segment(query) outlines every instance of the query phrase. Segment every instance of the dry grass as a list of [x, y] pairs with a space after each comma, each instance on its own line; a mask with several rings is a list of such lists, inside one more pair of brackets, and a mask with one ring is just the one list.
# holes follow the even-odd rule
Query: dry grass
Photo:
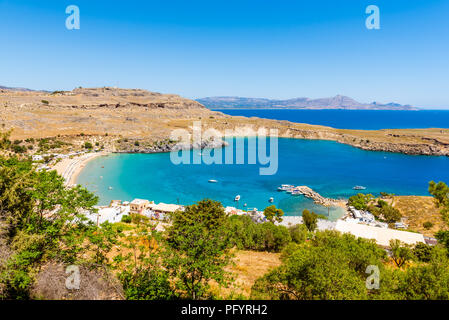
[[267, 273], [274, 268], [278, 267], [281, 263], [280, 258], [280, 254], [276, 253], [249, 251], [236, 251], [234, 261], [235, 265], [228, 267], [227, 270], [233, 273], [235, 280], [231, 288], [221, 288], [219, 289], [213, 285], [214, 292], [223, 298], [227, 298], [231, 296], [239, 296], [247, 298], [250, 296], [251, 288], [257, 279]]
[[[409, 229], [415, 231], [419, 232], [427, 236], [433, 236], [438, 231], [446, 227], [441, 217], [439, 210], [435, 205], [433, 197], [417, 196], [394, 196], [393, 206], [399, 210], [409, 225]], [[429, 229], [424, 228], [423, 223], [428, 222], [433, 223], [433, 227]]]
[[116, 278], [108, 272], [99, 268], [91, 269], [85, 266], [79, 266], [80, 278], [79, 289], [67, 289], [66, 282], [70, 274], [66, 274], [66, 266], [58, 263], [49, 262], [42, 267], [41, 271], [37, 274], [36, 281], [33, 286], [31, 294], [34, 299], [55, 300], [120, 300], [124, 299], [122, 286]]

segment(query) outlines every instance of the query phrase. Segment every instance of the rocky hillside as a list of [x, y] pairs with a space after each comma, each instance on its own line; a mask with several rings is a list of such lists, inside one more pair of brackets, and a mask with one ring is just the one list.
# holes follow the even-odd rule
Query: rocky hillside
[[58, 91], [52, 92], [19, 90], [13, 89], [0, 89], [0, 105], [27, 107], [42, 107], [49, 106], [63, 108], [93, 109], [98, 108], [115, 108], [138, 107], [150, 109], [204, 109], [204, 106], [194, 100], [186, 99], [174, 94], [164, 94], [138, 89], [123, 89], [107, 87], [99, 88], [80, 88], [69, 91]]
[[162, 152], [171, 150], [174, 146], [169, 136], [175, 129], [187, 129], [190, 133], [194, 121], [201, 121], [204, 130], [212, 128], [222, 132], [227, 129], [235, 130], [235, 136], [251, 135], [251, 129], [256, 130], [260, 128], [277, 129], [280, 137], [332, 140], [366, 150], [397, 152], [411, 154], [440, 155], [449, 156], [449, 129], [393, 130], [346, 130], [327, 127], [273, 120], [255, 118], [233, 117], [209, 110], [199, 103], [176, 95], [168, 95], [136, 89], [99, 88], [87, 89], [79, 88], [72, 91], [61, 91], [53, 92], [0, 90], [0, 131], [13, 129], [11, 138], [13, 142], [10, 149], [30, 153], [40, 150], [48, 152], [71, 151], [91, 145], [95, 149], [117, 152]]
[[395, 103], [382, 104], [377, 102], [367, 103], [361, 103], [347, 96], [338, 95], [334, 97], [314, 99], [304, 98], [297, 98], [285, 100], [275, 100], [259, 98], [225, 97], [210, 97], [196, 100], [211, 109], [238, 109], [242, 108], [255, 109], [259, 108], [262, 109], [266, 108], [273, 109], [344, 109], [353, 110], [357, 109], [364, 110], [417, 110], [409, 105], [403, 105]]

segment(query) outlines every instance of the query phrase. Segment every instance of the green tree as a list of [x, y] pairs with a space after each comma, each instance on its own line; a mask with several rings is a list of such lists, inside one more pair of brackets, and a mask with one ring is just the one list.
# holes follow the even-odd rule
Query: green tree
[[433, 247], [427, 244], [423, 243], [419, 243], [417, 244], [416, 244], [412, 251], [413, 255], [415, 256], [418, 261], [425, 262], [429, 262], [431, 259], [433, 251]]
[[242, 249], [260, 251], [278, 252], [283, 249], [285, 245], [291, 241], [289, 230], [283, 226], [277, 226], [270, 222], [260, 223], [256, 223], [248, 216], [231, 216], [229, 219], [229, 240], [232, 246]]
[[305, 209], [302, 214], [303, 221], [305, 225], [310, 232], [312, 232], [316, 229], [317, 225], [318, 217], [314, 212], [310, 212], [309, 210]]
[[121, 270], [119, 273], [119, 278], [122, 284], [126, 300], [169, 300], [177, 297], [171, 286], [169, 276], [169, 272], [161, 267], [158, 249], [158, 243], [162, 240], [160, 234], [154, 230], [149, 223], [143, 224], [129, 232], [120, 243], [120, 247], [129, 249], [128, 253], [124, 256], [120, 253], [114, 259], [114, 265], [116, 269]]
[[13, 130], [11, 130], [4, 132], [0, 132], [0, 150], [7, 150], [11, 146], [11, 142], [9, 139], [11, 135], [12, 131]]
[[82, 212], [92, 210], [98, 199], [82, 187], [66, 188], [63, 183], [61, 178], [54, 172], [41, 171], [37, 173], [30, 160], [20, 160], [16, 158], [0, 158], [0, 224], [4, 225], [9, 246], [10, 254], [6, 262], [0, 269], [0, 281], [6, 289], [6, 298], [13, 299], [27, 299], [30, 286], [33, 282], [33, 277], [43, 262], [53, 259], [65, 262], [72, 262], [81, 256], [82, 244], [85, 238], [85, 231], [88, 225]]
[[228, 218], [220, 202], [206, 199], [185, 208], [185, 212], [177, 211], [170, 215], [171, 225], [167, 230], [167, 245], [164, 254], [164, 266], [169, 270], [177, 289], [190, 299], [201, 299], [208, 294], [210, 281], [213, 280], [220, 285], [227, 285], [231, 282], [230, 273], [224, 269], [230, 262], [231, 257], [228, 224]]
[[395, 208], [391, 205], [386, 202], [386, 201], [380, 199], [377, 201], [377, 205], [368, 205], [367, 210], [371, 212], [376, 218], [381, 219], [389, 223], [393, 223], [401, 220], [402, 216], [399, 210]]
[[406, 264], [407, 262], [413, 258], [413, 255], [410, 246], [406, 244], [401, 242], [400, 240], [394, 239], [395, 240], [390, 240], [390, 246], [392, 254], [392, 258], [398, 268], [400, 268]]
[[435, 198], [435, 202], [438, 208], [439, 206], [442, 217], [448, 226], [449, 224], [449, 188], [444, 182], [440, 182], [436, 183], [432, 180], [429, 184], [429, 193]]
[[284, 214], [283, 210], [281, 209], [276, 208], [275, 204], [270, 206], [265, 208], [264, 210], [264, 214], [267, 220], [270, 222], [274, 223], [275, 221], [278, 222], [282, 222], [282, 217]]
[[366, 194], [359, 193], [359, 194], [352, 196], [349, 198], [348, 203], [349, 206], [352, 206], [358, 210], [367, 210], [369, 202], [374, 199], [374, 196], [371, 194]]

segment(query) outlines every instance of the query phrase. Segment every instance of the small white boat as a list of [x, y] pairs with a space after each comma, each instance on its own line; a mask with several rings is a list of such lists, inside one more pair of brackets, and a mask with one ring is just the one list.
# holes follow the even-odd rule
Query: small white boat
[[247, 207], [247, 204], [245, 202], [244, 207]]
[[219, 181], [212, 179], [207, 181], [210, 183], [216, 183]]
[[353, 190], [366, 190], [366, 187], [362, 186], [357, 186], [353, 187]]
[[287, 191], [287, 190], [292, 188], [294, 187], [293, 185], [283, 184], [276, 190], [281, 191]]
[[297, 190], [293, 190], [291, 194], [294, 195], [300, 195], [303, 193], [301, 191]]
[[270, 203], [273, 203], [274, 202], [274, 198], [272, 196], [269, 200]]
[[235, 197], [235, 201], [239, 201], [241, 197], [242, 196], [238, 195]]
[[113, 189], [110, 185], [108, 188], [109, 190], [113, 190]]

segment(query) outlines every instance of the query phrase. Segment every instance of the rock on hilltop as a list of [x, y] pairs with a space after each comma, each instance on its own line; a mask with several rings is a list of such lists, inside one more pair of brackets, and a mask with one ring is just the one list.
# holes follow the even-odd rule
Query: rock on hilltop
[[140, 89], [124, 89], [107, 87], [101, 88], [78, 88], [71, 91], [56, 91], [51, 93], [43, 91], [30, 91], [9, 89], [0, 89], [0, 104], [6, 104], [9, 106], [35, 106], [48, 105], [56, 107], [89, 108], [108, 108], [135, 107], [141, 107], [153, 109], [157, 108], [174, 109], [204, 109], [204, 106], [193, 100], [183, 98], [178, 95], [170, 94], [163, 94]]

